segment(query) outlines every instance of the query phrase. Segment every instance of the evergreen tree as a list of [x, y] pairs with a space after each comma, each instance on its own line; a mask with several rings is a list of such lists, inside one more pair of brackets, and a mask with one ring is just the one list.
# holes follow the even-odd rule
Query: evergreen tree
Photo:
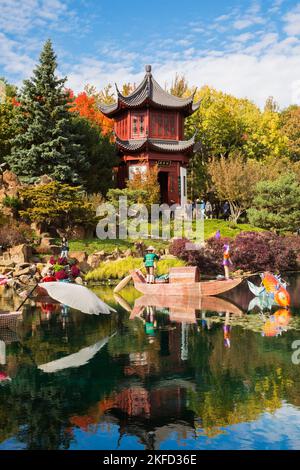
[[60, 79], [56, 77], [55, 73], [57, 65], [56, 58], [51, 42], [49, 39], [45, 44], [40, 56], [39, 63], [33, 72], [33, 77], [25, 81], [21, 91], [19, 111], [17, 117], [17, 127], [21, 130], [12, 141], [12, 149], [11, 154], [5, 158], [14, 172], [25, 182], [33, 182], [42, 175], [46, 174], [61, 182], [76, 183], [82, 182], [77, 168], [86, 169], [87, 165], [84, 152], [81, 145], [77, 143], [77, 137], [74, 133], [72, 121], [72, 117], [69, 112], [69, 94], [65, 87], [66, 78]]
[[105, 196], [107, 192], [113, 185], [113, 167], [117, 166], [118, 162], [115, 147], [111, 142], [109, 136], [105, 135], [99, 131], [99, 127], [92, 123], [87, 119], [76, 115], [73, 119], [73, 123], [76, 133], [79, 137], [77, 141], [83, 145], [86, 151], [86, 158], [89, 165], [88, 169], [81, 169], [80, 174], [82, 178], [85, 190], [89, 193], [100, 193]]
[[300, 186], [294, 173], [287, 173], [273, 181], [261, 181], [256, 188], [256, 194], [253, 203], [253, 207], [247, 211], [250, 224], [269, 230], [273, 230], [279, 233], [281, 232], [294, 231], [300, 228]]

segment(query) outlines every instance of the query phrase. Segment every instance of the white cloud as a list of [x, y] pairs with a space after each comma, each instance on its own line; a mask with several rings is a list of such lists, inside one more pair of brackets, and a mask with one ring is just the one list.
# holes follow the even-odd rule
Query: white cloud
[[249, 41], [250, 40], [254, 37], [254, 34], [250, 33], [244, 33], [240, 35], [236, 35], [234, 38], [235, 41], [244, 43], [245, 42]]
[[[233, 10], [228, 14], [219, 16], [215, 21], [205, 24], [200, 19], [186, 25], [187, 28], [166, 37], [158, 32], [134, 49], [136, 43], [104, 42], [99, 40], [93, 56], [76, 55], [76, 63], [72, 62], [67, 50], [58, 50], [60, 69], [64, 75], [68, 75], [68, 84], [75, 92], [82, 91], [85, 84], [89, 83], [101, 88], [108, 83], [117, 82], [121, 87], [124, 82], [139, 83], [144, 75], [144, 65], [148, 63], [152, 64], [155, 77], [162, 85], [171, 84], [175, 74], [185, 74], [190, 84], [199, 87], [206, 84], [240, 97], [248, 97], [262, 107], [268, 96], [273, 95], [282, 107], [291, 103], [300, 79], [300, 40], [297, 36], [300, 32], [300, 4], [281, 18], [287, 35], [274, 32], [273, 25], [267, 14], [263, 16], [258, 3], [254, 3], [242, 14], [237, 10]], [[70, 10], [67, 3], [60, 0], [0, 0], [5, 6], [4, 13], [0, 19], [0, 46], [1, 52], [0, 61], [6, 74], [22, 78], [30, 76], [34, 63], [42, 44], [36, 31], [57, 29], [61, 31], [76, 28], [79, 20], [77, 13]], [[281, 8], [281, 0], [276, 0], [271, 8]], [[39, 14], [33, 14], [39, 5]], [[253, 28], [249, 31], [242, 31], [249, 27]]]
[[[249, 53], [231, 53], [223, 54], [217, 51], [211, 51], [202, 57], [186, 56], [181, 55], [179, 58], [168, 60], [166, 56], [164, 62], [158, 61], [154, 56], [151, 62], [147, 56], [147, 61], [152, 64], [153, 74], [162, 86], [166, 83], [170, 85], [176, 73], [180, 74], [184, 73], [190, 84], [200, 87], [206, 84], [239, 97], [246, 97], [252, 100], [262, 107], [268, 96], [273, 95], [282, 107], [289, 105], [292, 101], [296, 82], [300, 77], [300, 62], [299, 55], [267, 52], [259, 57]], [[139, 83], [145, 73], [142, 65], [138, 74], [134, 73], [133, 69], [129, 64], [119, 63], [109, 63], [93, 60], [84, 60], [72, 68], [68, 82], [70, 87], [77, 91], [82, 90], [85, 83], [90, 83], [99, 88], [110, 82], [117, 82], [120, 86], [125, 82]]]
[[300, 35], [300, 2], [294, 9], [287, 13], [284, 17], [285, 25], [284, 29], [287, 34], [292, 35]]

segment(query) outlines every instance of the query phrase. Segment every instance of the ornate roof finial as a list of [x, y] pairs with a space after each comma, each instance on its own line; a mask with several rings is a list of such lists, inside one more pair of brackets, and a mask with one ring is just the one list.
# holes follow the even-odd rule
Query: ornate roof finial
[[146, 65], [145, 68], [146, 73], [151, 74], [151, 65]]

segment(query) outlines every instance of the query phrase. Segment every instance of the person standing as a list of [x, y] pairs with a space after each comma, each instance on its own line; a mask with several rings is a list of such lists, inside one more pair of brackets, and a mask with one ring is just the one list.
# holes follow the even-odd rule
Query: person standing
[[68, 256], [69, 246], [68, 241], [66, 237], [64, 237], [62, 238], [61, 247], [61, 258], [68, 258]]
[[146, 282], [149, 283], [154, 284], [155, 280], [155, 262], [159, 260], [159, 256], [155, 253], [155, 248], [151, 246], [150, 246], [146, 249], [146, 253], [144, 256], [144, 265], [146, 269], [147, 274], [146, 278]]
[[223, 216], [224, 220], [228, 220], [230, 215], [230, 207], [228, 201], [225, 201], [224, 205], [223, 206]]
[[205, 205], [205, 213], [207, 218], [210, 219], [212, 218], [212, 205], [209, 200], [208, 200]]
[[233, 264], [230, 257], [230, 248], [229, 244], [225, 244], [223, 248], [224, 248], [223, 259], [223, 264], [225, 276], [225, 279], [228, 280], [230, 279], [229, 266], [231, 266]]
[[200, 216], [202, 220], [205, 218], [205, 201], [202, 199], [201, 198], [200, 205]]

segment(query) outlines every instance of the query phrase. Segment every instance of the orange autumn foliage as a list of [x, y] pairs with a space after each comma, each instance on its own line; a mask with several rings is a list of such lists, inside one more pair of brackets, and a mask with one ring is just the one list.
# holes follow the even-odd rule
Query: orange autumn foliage
[[78, 112], [80, 116], [84, 117], [92, 123], [97, 125], [101, 130], [104, 135], [111, 134], [113, 130], [113, 121], [104, 116], [101, 111], [97, 109], [96, 104], [96, 99], [92, 96], [88, 96], [85, 91], [80, 93], [74, 98], [73, 92], [70, 90], [70, 97], [73, 99], [70, 108], [70, 112]]

